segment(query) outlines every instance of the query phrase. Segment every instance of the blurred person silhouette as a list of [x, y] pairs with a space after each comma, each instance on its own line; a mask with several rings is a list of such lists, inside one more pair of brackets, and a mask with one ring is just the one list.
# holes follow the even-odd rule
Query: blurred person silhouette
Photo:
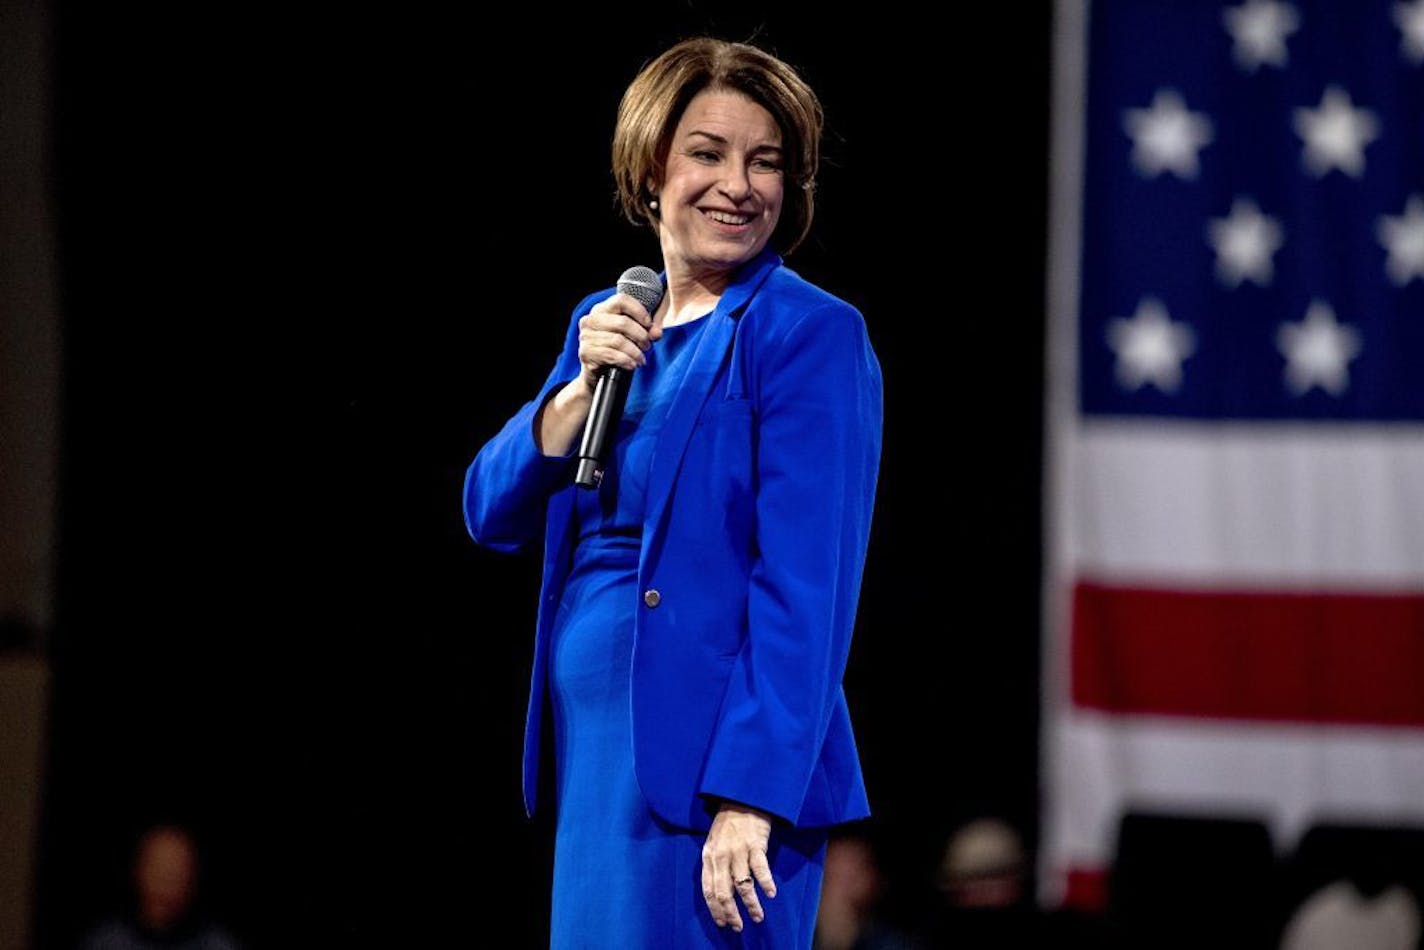
[[939, 868], [938, 887], [953, 906], [968, 908], [1002, 908], [1019, 906], [1023, 903], [1026, 889], [1026, 866], [1025, 853], [1019, 834], [1008, 823], [996, 818], [986, 817], [973, 820], [962, 826], [948, 839]]
[[962, 824], [948, 837], [936, 869], [935, 890], [937, 899], [921, 936], [921, 942], [931, 948], [962, 948], [986, 946], [1029, 946], [1041, 936], [1035, 908], [1031, 902], [1027, 880], [1028, 862], [1021, 836], [1011, 824], [994, 816], [981, 816]]
[[1342, 878], [1324, 886], [1302, 902], [1286, 923], [1279, 950], [1418, 950], [1421, 938], [1421, 909], [1413, 893], [1401, 884], [1393, 884], [1373, 891], [1362, 889], [1353, 881]]
[[125, 912], [101, 923], [82, 940], [79, 950], [241, 950], [241, 944], [223, 928], [204, 917], [197, 902], [200, 871], [199, 853], [193, 834], [180, 824], [154, 824], [144, 830], [135, 846], [131, 870], [131, 905]]
[[872, 842], [860, 832], [845, 832], [832, 838], [828, 845], [823, 873], [821, 897], [813, 940], [813, 950], [911, 950], [916, 946], [910, 936], [891, 925], [879, 916], [887, 883]]
[[1347, 947], [1351, 950], [1416, 950], [1424, 945], [1424, 829], [1386, 825], [1361, 825], [1326, 821], [1311, 826], [1298, 842], [1282, 868], [1285, 908], [1278, 945], [1279, 950], [1311, 950], [1328, 947]]

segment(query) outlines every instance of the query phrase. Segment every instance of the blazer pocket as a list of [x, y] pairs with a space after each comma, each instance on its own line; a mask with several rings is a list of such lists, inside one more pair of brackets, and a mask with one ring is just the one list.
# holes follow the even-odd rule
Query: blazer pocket
[[704, 406], [695, 423], [693, 428], [702, 428], [708, 426], [745, 424], [752, 415], [752, 402], [744, 396], [733, 396], [715, 400], [709, 400]]
[[743, 544], [754, 519], [754, 498], [756, 424], [751, 402], [745, 399], [726, 399], [706, 404], [695, 425], [677, 477], [678, 501], [694, 506], [699, 512], [698, 517], [687, 517], [686, 509], [680, 508], [669, 529], [674, 533], [695, 536], [716, 532], [724, 543]]

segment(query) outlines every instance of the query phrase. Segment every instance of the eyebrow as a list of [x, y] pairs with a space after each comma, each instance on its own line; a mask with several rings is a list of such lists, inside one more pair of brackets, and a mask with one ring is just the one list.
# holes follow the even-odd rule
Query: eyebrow
[[[710, 132], [699, 130], [693, 130], [686, 134], [690, 136], [702, 136], [715, 142], [722, 145], [728, 144], [727, 138]], [[778, 153], [782, 153], [784, 149], [777, 145], [766, 143], [754, 147], [751, 151], [774, 151]]]

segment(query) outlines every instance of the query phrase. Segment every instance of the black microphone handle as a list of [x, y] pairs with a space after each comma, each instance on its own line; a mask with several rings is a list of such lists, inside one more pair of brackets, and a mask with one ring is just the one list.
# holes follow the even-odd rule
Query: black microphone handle
[[600, 484], [608, 454], [614, 441], [616, 425], [621, 415], [628, 388], [626, 384], [629, 373], [616, 366], [609, 366], [599, 375], [578, 455], [578, 463], [575, 481], [580, 487], [595, 488]]
[[[579, 460], [575, 480], [581, 488], [595, 488], [599, 485], [616, 437], [616, 431], [628, 390], [630, 372], [608, 365], [598, 377], [578, 456]], [[659, 273], [643, 265], [627, 268], [618, 280], [617, 291], [628, 295], [639, 301], [650, 315], [655, 315], [665, 290]]]

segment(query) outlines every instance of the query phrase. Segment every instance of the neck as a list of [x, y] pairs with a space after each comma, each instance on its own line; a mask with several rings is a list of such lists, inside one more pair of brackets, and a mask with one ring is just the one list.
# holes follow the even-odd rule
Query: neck
[[698, 318], [715, 307], [726, 287], [730, 285], [734, 273], [724, 269], [704, 269], [668, 264], [667, 269], [667, 288], [657, 322], [661, 326], [672, 326]]

